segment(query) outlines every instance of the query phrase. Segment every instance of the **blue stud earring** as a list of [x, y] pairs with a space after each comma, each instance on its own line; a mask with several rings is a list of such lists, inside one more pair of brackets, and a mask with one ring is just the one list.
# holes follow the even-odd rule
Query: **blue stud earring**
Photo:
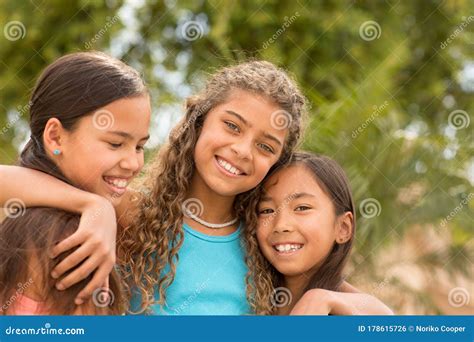
[[57, 156], [58, 155], [62, 152], [58, 149], [55, 149], [53, 152], [53, 154]]

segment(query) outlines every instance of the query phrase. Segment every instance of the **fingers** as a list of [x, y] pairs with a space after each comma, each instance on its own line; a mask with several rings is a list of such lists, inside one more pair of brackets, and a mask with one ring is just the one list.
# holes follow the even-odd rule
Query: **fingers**
[[[85, 259], [91, 255], [93, 250], [92, 246], [83, 245], [63, 260], [55, 267], [51, 273], [52, 278], [58, 278], [66, 272], [81, 263]], [[75, 271], [74, 274], [78, 274]]]
[[81, 281], [90, 275], [100, 264], [100, 260], [97, 258], [90, 257], [92, 258], [87, 259], [83, 264], [71, 273], [67, 275], [64, 279], [61, 279], [56, 285], [57, 290], [63, 290]]
[[107, 276], [105, 281], [103, 285], [103, 287], [107, 288], [107, 290], [110, 286], [109, 285], [109, 276]]
[[114, 265], [113, 261], [112, 263], [107, 263], [102, 265], [97, 271], [89, 283], [77, 296], [75, 300], [75, 304], [79, 305], [83, 303], [92, 296], [94, 291], [100, 287], [104, 287], [105, 282], [107, 289], [109, 284], [108, 277]]
[[71, 249], [83, 243], [85, 239], [85, 236], [79, 232], [76, 231], [76, 232], [67, 238], [58, 243], [50, 252], [50, 256], [51, 258], [55, 258], [62, 253]]

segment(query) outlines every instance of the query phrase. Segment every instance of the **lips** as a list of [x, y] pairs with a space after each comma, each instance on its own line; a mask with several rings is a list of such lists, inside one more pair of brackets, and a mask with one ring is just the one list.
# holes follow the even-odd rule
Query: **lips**
[[218, 165], [223, 171], [234, 176], [242, 176], [247, 175], [240, 167], [233, 163], [219, 156], [215, 156], [216, 161]]

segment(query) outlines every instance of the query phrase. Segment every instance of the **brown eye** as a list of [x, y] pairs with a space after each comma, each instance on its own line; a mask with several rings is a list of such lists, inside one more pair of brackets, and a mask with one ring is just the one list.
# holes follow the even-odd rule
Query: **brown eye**
[[301, 205], [297, 207], [296, 206], [295, 211], [303, 211], [311, 209], [312, 208], [304, 205]]
[[266, 144], [259, 144], [261, 148], [265, 151], [270, 153], [275, 154], [274, 150], [268, 145]]
[[269, 214], [273, 213], [273, 209], [263, 209], [259, 211], [258, 214], [260, 215]]
[[228, 121], [225, 121], [225, 123], [227, 126], [227, 127], [236, 132], [240, 132], [239, 127], [233, 123]]

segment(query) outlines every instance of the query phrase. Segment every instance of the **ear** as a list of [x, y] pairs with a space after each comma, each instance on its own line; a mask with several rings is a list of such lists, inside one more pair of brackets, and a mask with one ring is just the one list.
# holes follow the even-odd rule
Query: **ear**
[[47, 122], [43, 134], [43, 138], [45, 151], [49, 156], [53, 156], [55, 150], [62, 152], [64, 146], [65, 134], [66, 133], [60, 121], [56, 118], [50, 118]]
[[341, 215], [337, 218], [335, 236], [336, 243], [341, 244], [346, 243], [352, 237], [353, 233], [354, 222], [353, 221], [353, 214], [350, 212], [345, 212], [345, 213]]

